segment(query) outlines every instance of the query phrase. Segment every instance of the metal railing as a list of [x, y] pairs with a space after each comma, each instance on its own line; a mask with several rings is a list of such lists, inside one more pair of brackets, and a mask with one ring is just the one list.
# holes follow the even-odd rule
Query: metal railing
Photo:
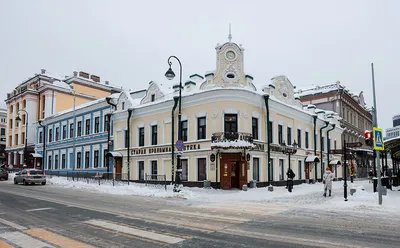
[[54, 176], [59, 177], [66, 177], [70, 181], [82, 182], [91, 183], [95, 183], [101, 185], [101, 184], [120, 185], [129, 184], [128, 177], [128, 173], [111, 173], [113, 172], [108, 173], [104, 172], [105, 173], [97, 172], [87, 172], [67, 171], [46, 171], [46, 175], [50, 176], [50, 178]]
[[218, 132], [212, 134], [212, 138], [211, 139], [212, 143], [219, 142], [223, 142], [240, 140], [245, 141], [251, 143], [253, 143], [253, 137], [251, 133], [239, 132]]
[[152, 185], [156, 187], [164, 187], [166, 191], [167, 190], [167, 186], [166, 175], [162, 175], [148, 174], [146, 172], [145, 177], [145, 186]]

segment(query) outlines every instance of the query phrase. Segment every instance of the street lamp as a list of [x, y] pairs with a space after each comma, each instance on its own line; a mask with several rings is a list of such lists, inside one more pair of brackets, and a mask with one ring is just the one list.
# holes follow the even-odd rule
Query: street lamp
[[[288, 173], [291, 173], [291, 155], [297, 153], [297, 144], [295, 140], [292, 145], [286, 145], [285, 142], [282, 144], [283, 148], [282, 153], [288, 155], [288, 169], [289, 169]], [[287, 179], [287, 187], [289, 192], [292, 192], [293, 184], [293, 177], [288, 174]]]
[[28, 128], [28, 114], [26, 110], [25, 110], [22, 109], [17, 112], [18, 116], [16, 117], [16, 121], [19, 122], [21, 121], [21, 118], [19, 116], [19, 112], [25, 112], [26, 116], [25, 121], [25, 141], [24, 158], [24, 166], [27, 165], [27, 144]]
[[[168, 62], [169, 68], [165, 74], [166, 78], [170, 80], [174, 79], [175, 75], [171, 67], [172, 63], [170, 60], [171, 58], [175, 58], [178, 62], [180, 66], [180, 74], [179, 91], [179, 95], [178, 116], [178, 140], [180, 141], [182, 140], [181, 121], [181, 105], [182, 99], [181, 95], [182, 85], [182, 65], [179, 59], [175, 56], [171, 56], [168, 58]], [[182, 185], [181, 180], [182, 169], [181, 158], [181, 153], [180, 151], [177, 155], [177, 167], [175, 181], [173, 192], [180, 192], [181, 190]]]

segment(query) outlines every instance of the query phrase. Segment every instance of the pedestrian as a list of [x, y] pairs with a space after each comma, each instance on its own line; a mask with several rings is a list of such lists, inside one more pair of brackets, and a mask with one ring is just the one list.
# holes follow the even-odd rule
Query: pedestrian
[[295, 174], [291, 168], [288, 168], [288, 170], [286, 174], [288, 179], [287, 181], [287, 185], [286, 189], [287, 188], [289, 192], [292, 192], [293, 184], [293, 180], [295, 176]]
[[326, 171], [323, 176], [324, 192], [323, 196], [326, 197], [327, 191], [329, 191], [329, 197], [331, 196], [332, 186], [332, 182], [334, 178], [334, 176], [329, 167], [328, 168], [327, 166]]
[[368, 174], [369, 178], [369, 183], [371, 183], [372, 179], [374, 176], [372, 169], [371, 169]]

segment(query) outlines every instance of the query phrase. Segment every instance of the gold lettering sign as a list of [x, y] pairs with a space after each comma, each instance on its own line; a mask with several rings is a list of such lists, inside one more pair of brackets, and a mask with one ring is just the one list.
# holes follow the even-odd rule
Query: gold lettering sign
[[[164, 147], [146, 148], [135, 148], [131, 150], [131, 154], [134, 155], [140, 155], [153, 154], [164, 153], [168, 153], [172, 152], [172, 147], [170, 146], [162, 146]], [[187, 144], [189, 145], [185, 145], [183, 149], [185, 151], [197, 150], [201, 149], [201, 148], [200, 144]]]

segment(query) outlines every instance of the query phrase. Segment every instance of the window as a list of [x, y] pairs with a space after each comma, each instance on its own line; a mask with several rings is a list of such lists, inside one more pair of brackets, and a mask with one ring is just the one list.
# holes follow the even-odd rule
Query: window
[[52, 168], [52, 157], [51, 154], [48, 158], [48, 162], [47, 167], [50, 171]]
[[55, 155], [55, 162], [54, 163], [56, 171], [58, 168], [58, 161], [59, 163], [58, 159], [58, 155]]
[[283, 127], [282, 125], [278, 125], [278, 140], [279, 144], [282, 144], [283, 142]]
[[55, 136], [55, 141], [58, 141], [59, 139], [59, 127], [56, 127]]
[[129, 146], [129, 137], [128, 130], [124, 130], [124, 144], [125, 146], [123, 147], [128, 148]]
[[138, 161], [138, 168], [139, 176], [139, 180], [144, 180], [144, 161]]
[[181, 136], [183, 141], [187, 141], [188, 139], [188, 122], [186, 119], [185, 121], [181, 121]]
[[109, 119], [109, 115], [105, 115], [104, 118], [104, 127], [103, 128], [104, 132], [108, 132], [109, 130], [109, 126], [108, 125], [109, 121], [108, 117]]
[[206, 117], [202, 117], [197, 119], [198, 125], [197, 139], [199, 140], [202, 139], [206, 139]]
[[325, 137], [321, 137], [321, 151], [325, 151]]
[[182, 159], [181, 161], [182, 169], [181, 180], [184, 181], [188, 181], [188, 160], [186, 159]]
[[14, 138], [15, 144], [16, 145], [18, 145], [18, 140], [19, 142], [18, 138], [18, 134], [15, 134], [15, 140]]
[[81, 162], [82, 164], [81, 158], [82, 160], [81, 156], [81, 152], [77, 152], [77, 153], [76, 168], [79, 169], [81, 168]]
[[224, 119], [224, 132], [231, 132], [235, 133], [238, 132], [237, 121], [237, 115], [235, 114], [225, 114]]
[[257, 140], [259, 139], [258, 128], [258, 119], [253, 117], [252, 120], [252, 133], [253, 139]]
[[138, 131], [139, 133], [139, 146], [144, 146], [145, 134], [144, 127], [140, 127]]
[[9, 129], [12, 129], [13, 125], [13, 119], [9, 119], [8, 125], [9, 123]]
[[90, 133], [90, 119], [87, 119], [85, 125], [85, 135], [89, 135]]
[[82, 123], [83, 122], [79, 121], [77, 123], [78, 128], [77, 126], [77, 135], [79, 138], [82, 134]]
[[104, 161], [103, 165], [107, 168], [109, 167], [109, 159], [111, 158], [107, 157], [106, 156], [108, 152], [108, 151], [106, 148], [104, 151]]
[[24, 141], [25, 138], [25, 134], [23, 131], [21, 134], [21, 139], [20, 144], [25, 144], [25, 141], [24, 143], [25, 140]]
[[270, 121], [269, 123], [268, 132], [268, 138], [270, 143], [274, 142], [273, 141], [273, 122]]
[[96, 150], [94, 152], [94, 162], [93, 164], [94, 168], [98, 168], [99, 166], [99, 152], [100, 151]]
[[336, 151], [337, 147], [337, 142], [338, 141], [334, 140], [334, 148]]
[[94, 129], [95, 127], [94, 133], [99, 133], [100, 127], [99, 126], [100, 118], [99, 117], [95, 117], [95, 125]]
[[292, 128], [288, 127], [287, 128], [287, 145], [291, 145], [292, 143]]
[[157, 125], [153, 125], [155, 126], [151, 126], [151, 145], [157, 145]]
[[122, 110], [125, 110], [125, 102], [122, 102]]
[[301, 148], [302, 140], [301, 134], [301, 130], [299, 129], [297, 129], [297, 138], [298, 142], [297, 143], [299, 144], [297, 144], [299, 148]]
[[62, 154], [62, 169], [65, 169], [66, 165], [66, 155], [64, 154]]
[[154, 102], [155, 100], [155, 94], [152, 94], [151, 97], [151, 102]]
[[43, 133], [41, 130], [39, 133], [39, 140], [38, 138], [39, 142], [39, 143], [43, 143]]
[[49, 129], [49, 133], [48, 142], [52, 142], [52, 136], [53, 132], [52, 134], [52, 129]]
[[69, 138], [73, 138], [74, 136], [74, 125], [72, 122], [70, 125], [70, 131]]
[[89, 162], [90, 157], [90, 153], [91, 152], [87, 151], [85, 153], [85, 168], [89, 168], [89, 164], [90, 160]]
[[157, 166], [157, 161], [151, 161], [151, 169], [152, 179], [157, 179], [157, 175], [158, 171]]
[[298, 160], [298, 179], [302, 179], [302, 161], [300, 160]]
[[66, 125], [63, 125], [63, 128], [62, 139], [66, 139], [67, 130], [65, 129], [67, 128]]
[[285, 176], [284, 171], [284, 161], [283, 159], [279, 159], [279, 180], [282, 180], [280, 181], [284, 180], [284, 174]]
[[8, 142], [9, 146], [12, 146], [12, 137], [13, 136], [9, 135], [9, 139]]
[[259, 158], [253, 158], [253, 180], [257, 181], [258, 183], [260, 180], [260, 170], [259, 166], [260, 166], [259, 162]]
[[207, 173], [206, 158], [198, 158], [197, 164], [198, 166], [198, 181], [202, 181], [207, 180]]

